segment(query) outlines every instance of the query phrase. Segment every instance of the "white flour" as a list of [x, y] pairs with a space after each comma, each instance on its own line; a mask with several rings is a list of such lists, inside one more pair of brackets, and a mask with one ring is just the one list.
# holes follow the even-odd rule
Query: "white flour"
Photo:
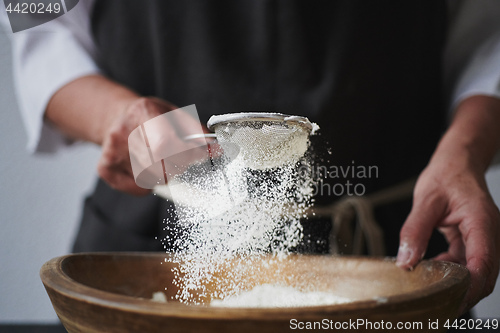
[[342, 297], [326, 292], [302, 292], [292, 287], [265, 284], [254, 287], [252, 290], [243, 292], [237, 295], [228, 297], [222, 300], [216, 299], [211, 301], [210, 306], [217, 307], [254, 307], [259, 308], [266, 307], [294, 307], [309, 306], [332, 305], [351, 302], [350, 299]]
[[256, 170], [264, 170], [279, 167], [285, 164], [289, 164], [297, 162], [304, 154], [308, 147], [308, 142], [309, 132], [301, 127], [297, 126], [286, 127], [280, 124], [264, 124], [256, 128], [249, 126], [236, 127], [228, 126], [222, 126], [216, 129], [217, 137], [223, 148], [227, 142], [240, 148], [240, 156], [244, 161], [246, 167]]
[[[177, 249], [168, 260], [181, 264], [174, 270], [175, 282], [179, 289], [176, 298], [181, 302], [189, 304], [204, 304], [207, 298], [227, 298], [238, 294], [242, 287], [244, 279], [253, 274], [248, 261], [258, 262], [269, 253], [279, 259], [288, 255], [302, 240], [302, 227], [299, 221], [305, 216], [305, 211], [311, 204], [313, 189], [313, 181], [308, 173], [298, 172], [308, 166], [308, 161], [303, 156], [309, 144], [308, 136], [298, 132], [287, 140], [277, 140], [278, 144], [272, 149], [261, 150], [252, 148], [253, 156], [248, 155], [249, 150], [233, 159], [231, 158], [215, 161], [214, 165], [206, 165], [197, 169], [193, 168], [175, 180], [180, 184], [187, 184], [194, 202], [204, 202], [205, 204], [186, 204], [186, 185], [182, 189], [185, 200], [175, 200], [175, 188], [172, 192], [174, 199], [178, 221], [175, 225], [167, 224], [164, 229], [170, 229], [177, 235], [173, 242]], [[256, 134], [250, 129], [242, 133], [236, 133], [246, 140]], [[245, 265], [239, 265], [237, 258], [246, 261]], [[233, 263], [229, 270], [227, 266], [229, 260]]]
[[152, 296], [152, 300], [159, 303], [167, 303], [167, 299], [164, 293], [160, 291], [156, 292], [154, 292]]

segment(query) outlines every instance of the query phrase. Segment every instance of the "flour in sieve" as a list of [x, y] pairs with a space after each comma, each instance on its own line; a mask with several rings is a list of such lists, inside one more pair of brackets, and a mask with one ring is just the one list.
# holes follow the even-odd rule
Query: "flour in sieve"
[[[261, 170], [275, 168], [285, 164], [295, 163], [303, 156], [308, 147], [310, 132], [303, 128], [298, 126], [287, 127], [280, 123], [276, 124], [271, 122], [262, 122], [257, 126], [250, 126], [243, 122], [240, 126], [236, 127], [227, 125], [217, 127], [216, 132], [218, 140], [223, 147], [227, 143], [236, 144], [240, 149], [240, 156], [248, 168]], [[319, 127], [314, 123], [314, 128]]]

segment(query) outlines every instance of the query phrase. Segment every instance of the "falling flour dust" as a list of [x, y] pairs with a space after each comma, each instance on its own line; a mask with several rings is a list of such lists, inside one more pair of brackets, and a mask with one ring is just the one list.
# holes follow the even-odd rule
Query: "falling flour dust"
[[[214, 298], [214, 305], [225, 306], [248, 304], [252, 303], [251, 298], [261, 300], [265, 294], [277, 302], [275, 306], [288, 306], [279, 302], [279, 295], [287, 294], [298, 303], [307, 304], [320, 302], [337, 303], [343, 301], [330, 295], [302, 293], [290, 287], [267, 285], [257, 286], [254, 290], [244, 292], [244, 287], [251, 277], [259, 274], [258, 269], [264, 260], [282, 260], [302, 241], [303, 231], [300, 221], [312, 203], [314, 181], [310, 172], [304, 172], [311, 164], [305, 155], [309, 143], [308, 132], [301, 130], [285, 135], [271, 135], [272, 131], [263, 131], [265, 124], [257, 128], [245, 127], [232, 134], [223, 126], [217, 134], [222, 153], [210, 163], [204, 163], [194, 166], [175, 178], [169, 186], [174, 200], [177, 219], [175, 224], [166, 224], [165, 228], [175, 237], [163, 239], [165, 243], [173, 244], [175, 249], [165, 260], [174, 263], [174, 283], [178, 286], [177, 301], [188, 304], [206, 304]], [[234, 147], [226, 143], [237, 143], [239, 150], [234, 154]], [[189, 204], [189, 197], [194, 204]]]

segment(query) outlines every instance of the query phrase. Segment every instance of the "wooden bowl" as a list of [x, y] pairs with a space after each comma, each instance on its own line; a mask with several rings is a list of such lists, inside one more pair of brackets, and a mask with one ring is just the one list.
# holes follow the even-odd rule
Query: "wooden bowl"
[[[447, 262], [423, 261], [411, 273], [397, 268], [392, 259], [324, 256], [293, 256], [277, 263], [291, 285], [329, 292], [354, 299], [352, 303], [325, 306], [282, 308], [221, 308], [199, 305], [186, 305], [170, 300], [166, 304], [151, 301], [152, 293], [166, 289], [167, 296], [174, 296], [178, 288], [172, 284], [174, 276], [171, 270], [175, 264], [164, 261], [166, 253], [91, 253], [69, 255], [49, 260], [41, 269], [40, 276], [55, 310], [68, 332], [240, 332], [275, 333], [310, 327], [357, 332], [376, 332], [387, 331], [388, 326], [407, 325], [400, 331], [431, 332], [447, 331], [442, 327], [447, 319], [455, 319], [461, 302], [469, 285], [469, 273], [465, 267]], [[274, 282], [261, 266], [258, 271], [251, 279], [255, 284]], [[266, 266], [270, 271], [277, 268]], [[434, 327], [437, 320], [439, 330]]]

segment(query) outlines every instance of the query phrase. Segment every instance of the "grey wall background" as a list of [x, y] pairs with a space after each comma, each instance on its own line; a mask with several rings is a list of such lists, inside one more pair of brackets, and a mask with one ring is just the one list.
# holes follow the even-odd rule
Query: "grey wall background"
[[31, 156], [26, 151], [26, 136], [18, 109], [13, 89], [9, 40], [0, 28], [0, 192], [0, 322], [6, 323], [33, 322], [56, 322], [57, 318], [39, 278], [39, 270], [44, 262], [54, 257], [68, 253], [75, 233], [84, 195], [90, 191], [94, 182], [96, 165], [99, 154], [98, 148], [90, 145], [82, 146], [59, 155]]
[[[12, 81], [10, 48], [8, 39], [0, 27], [0, 205], [0, 323], [25, 323], [56, 322], [57, 318], [38, 276], [39, 268], [49, 259], [68, 253], [76, 231], [83, 198], [92, 188], [95, 178], [95, 168], [99, 154], [98, 148], [90, 145], [82, 146], [59, 155], [30, 155], [25, 151], [26, 136], [17, 108]], [[494, 293], [479, 304], [476, 308], [476, 315], [480, 317], [500, 318], [500, 280]], [[496, 167], [488, 173], [488, 183], [498, 205], [500, 202], [500, 168]]]

